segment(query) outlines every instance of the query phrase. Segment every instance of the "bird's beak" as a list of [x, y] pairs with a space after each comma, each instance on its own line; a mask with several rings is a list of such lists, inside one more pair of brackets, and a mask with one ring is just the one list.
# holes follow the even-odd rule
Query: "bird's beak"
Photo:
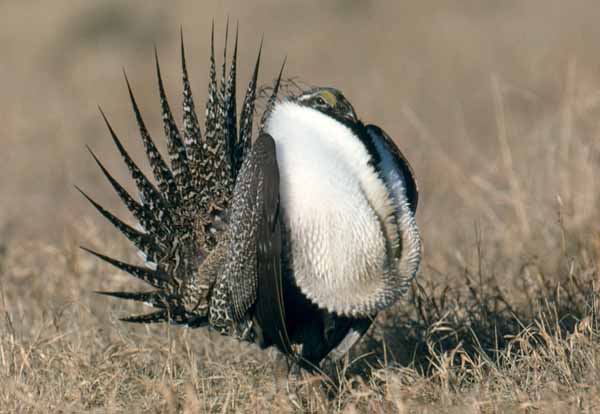
[[343, 115], [343, 119], [344, 119], [350, 122], [356, 122], [358, 119], [354, 111], [351, 110], [349, 111]]

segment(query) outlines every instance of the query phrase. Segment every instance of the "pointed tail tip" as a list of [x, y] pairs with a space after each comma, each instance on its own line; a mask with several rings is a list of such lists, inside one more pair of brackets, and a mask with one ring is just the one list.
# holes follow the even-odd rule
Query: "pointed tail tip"
[[109, 257], [104, 255], [84, 246], [80, 245], [79, 248], [80, 249], [94, 256], [106, 261], [111, 260], [115, 260], [110, 258]]
[[278, 86], [282, 78], [282, 75], [284, 71], [284, 67], [285, 68], [288, 56], [286, 55], [285, 55], [279, 72], [277, 80], [277, 86]]
[[97, 107], [105, 123], [109, 129], [112, 135], [114, 133], [111, 125], [109, 121], [107, 116], [104, 111], [100, 105], [97, 105]]
[[252, 78], [256, 88], [256, 82], [258, 75], [260, 64], [264, 38], [261, 38], [261, 40], [258, 52], [257, 58], [254, 69], [253, 78]]
[[85, 146], [86, 149], [93, 158], [97, 160], [97, 158], [90, 146], [87, 143]]
[[183, 35], [183, 31], [180, 34], [180, 49], [181, 63], [184, 76], [185, 77], [187, 77], [187, 69], [185, 51], [185, 47]]
[[180, 43], [181, 53], [182, 57], [184, 57], [185, 51], [184, 37], [183, 30], [183, 26], [180, 26]]
[[102, 109], [100, 105], [98, 105], [98, 109], [110, 133], [114, 140], [116, 138], [116, 134], [106, 115]]
[[158, 52], [156, 44], [155, 45], [154, 43], [153, 48], [154, 53], [155, 61], [157, 68], [159, 67], [159, 61]]
[[261, 39], [259, 47], [258, 56], [257, 60], [260, 61], [261, 56], [264, 42], [264, 35], [265, 34], [261, 35]]
[[236, 24], [236, 31], [234, 47], [234, 54], [237, 55], [238, 44], [239, 34], [239, 20]]
[[82, 245], [77, 246], [82, 250], [88, 253], [95, 255], [96, 253], [90, 249]]
[[77, 185], [75, 184], [72, 186], [80, 193], [85, 197], [88, 198], [87, 194]]
[[131, 92], [131, 87], [126, 70], [124, 66], [122, 68], [122, 72], [129, 92], [130, 90]]
[[[82, 196], [91, 203], [92, 203], [92, 199], [78, 186], [77, 185], [73, 185], [73, 186], [81, 195]], [[80, 248], [82, 248], [81, 245]]]

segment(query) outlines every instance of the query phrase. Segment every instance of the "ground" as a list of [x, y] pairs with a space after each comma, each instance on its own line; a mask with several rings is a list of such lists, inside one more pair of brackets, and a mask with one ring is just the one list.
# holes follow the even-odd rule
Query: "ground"
[[[40, 2], [5, 2], [0, 18], [0, 125], [0, 412], [383, 412], [412, 413], [600, 412], [600, 309], [598, 269], [600, 261], [600, 54], [598, 50], [600, 10], [593, 1], [548, 1], [441, 4], [432, 0], [413, 5], [372, 1], [242, 2], [130, 2], [74, 3], [60, 0], [49, 6]], [[168, 93], [174, 107], [181, 102], [178, 49], [180, 25], [186, 40], [190, 74], [198, 108], [206, 93], [210, 23], [215, 20], [217, 44], [221, 48], [226, 16], [240, 24], [240, 91], [247, 82], [260, 39], [264, 35], [262, 83], [269, 84], [287, 55], [287, 75], [299, 83], [333, 86], [342, 90], [364, 121], [378, 124], [394, 138], [413, 166], [421, 189], [417, 219], [424, 242], [423, 263], [409, 296], [379, 317], [376, 325], [330, 380], [309, 375], [278, 382], [274, 355], [210, 332], [161, 325], [148, 327], [120, 323], [118, 318], [143, 308], [96, 295], [94, 291], [128, 288], [137, 283], [78, 249], [81, 245], [136, 262], [135, 252], [72, 188], [77, 184], [125, 218], [129, 218], [84, 149], [88, 144], [123, 183], [127, 174], [113, 147], [95, 106], [101, 105], [136, 158], [143, 159], [122, 75], [125, 67], [153, 135], [160, 142], [161, 128], [151, 47], [157, 46]]]

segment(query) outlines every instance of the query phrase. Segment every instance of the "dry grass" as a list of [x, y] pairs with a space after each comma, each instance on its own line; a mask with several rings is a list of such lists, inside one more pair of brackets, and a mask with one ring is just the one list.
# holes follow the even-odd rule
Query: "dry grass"
[[[0, 158], [0, 412], [459, 412], [600, 412], [600, 279], [600, 209], [600, 80], [597, 48], [599, 11], [594, 2], [572, 2], [567, 10], [559, 0], [497, 3], [461, 2], [461, 7], [426, 1], [412, 6], [379, 2], [287, 3], [263, 0], [250, 5], [197, 2], [150, 6], [147, 2], [57, 3], [51, 10], [33, 2], [6, 3], [0, 20], [2, 61], [0, 65], [0, 137], [3, 147]], [[140, 327], [122, 324], [116, 318], [141, 308], [93, 295], [92, 291], [128, 288], [134, 282], [77, 249], [80, 244], [135, 261], [133, 250], [76, 196], [71, 184], [81, 185], [118, 212], [124, 212], [87, 158], [82, 144], [88, 143], [125, 182], [126, 173], [110, 145], [94, 106], [101, 102], [134, 154], [141, 155], [119, 68], [126, 66], [149, 124], [158, 137], [160, 121], [152, 71], [151, 43], [158, 43], [171, 100], [179, 88], [176, 41], [179, 25], [184, 24], [196, 96], [204, 96], [208, 26], [213, 15], [219, 23], [227, 12], [241, 22], [241, 74], [248, 74], [260, 33], [266, 36], [263, 82], [275, 73], [284, 54], [288, 54], [288, 76], [301, 75], [301, 81], [335, 85], [344, 90], [363, 118], [382, 125], [398, 142], [414, 165], [422, 189], [418, 218], [425, 244], [425, 258], [419, 278], [408, 298], [378, 318], [379, 323], [339, 369], [333, 384], [311, 376], [291, 380], [286, 391], [275, 384], [272, 355], [208, 332], [165, 326]]]

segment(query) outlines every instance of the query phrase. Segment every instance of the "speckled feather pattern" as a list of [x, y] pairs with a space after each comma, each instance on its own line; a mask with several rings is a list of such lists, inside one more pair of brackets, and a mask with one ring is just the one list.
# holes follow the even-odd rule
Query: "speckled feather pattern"
[[175, 204], [180, 203], [180, 196], [176, 186], [173, 174], [163, 159], [151, 137], [144, 122], [127, 76], [125, 76], [126, 83], [132, 107], [138, 126], [140, 136], [146, 152], [149, 163], [151, 167], [160, 192], [164, 195], [166, 199]]
[[201, 189], [204, 188], [204, 173], [200, 169], [200, 163], [203, 158], [202, 147], [202, 137], [199, 123], [195, 108], [191, 87], [188, 75], [183, 38], [183, 34], [181, 34], [181, 60], [182, 72], [183, 94], [183, 126], [182, 128], [184, 148], [186, 155], [191, 182], [187, 184], [195, 190], [190, 194], [185, 194], [186, 208], [193, 216], [199, 215], [203, 206], [206, 207], [206, 202], [203, 203]]
[[[237, 135], [235, 108], [235, 86], [237, 43], [237, 38], [229, 79], [223, 78], [220, 91], [217, 85], [213, 45], [211, 56], [211, 69], [205, 128], [206, 138], [203, 142], [189, 83], [182, 37], [183, 109], [183, 129], [179, 131], [167, 100], [157, 56], [156, 69], [164, 129], [171, 167], [164, 161], [146, 127], [128, 79], [126, 83], [142, 141], [158, 188], [147, 178], [129, 155], [106, 118], [109, 131], [138, 188], [140, 201], [136, 201], [108, 172], [92, 152], [92, 155], [116, 192], [139, 222], [139, 230], [128, 225], [83, 193], [101, 214], [134, 243], [147, 263], [147, 267], [134, 266], [92, 251], [99, 258], [159, 289], [155, 292], [105, 292], [121, 299], [142, 301], [161, 310], [151, 314], [124, 318], [130, 322], [159, 322], [167, 320], [199, 327], [212, 319], [216, 329], [229, 324], [231, 308], [231, 281], [228, 277], [223, 285], [215, 280], [225, 274], [224, 267], [230, 258], [229, 251], [232, 227], [228, 227], [229, 215], [227, 211], [232, 196], [233, 182], [231, 172], [238, 161], [227, 148], [227, 140]], [[236, 322], [233, 330], [230, 325], [224, 330], [248, 339], [251, 323], [246, 320]], [[253, 86], [244, 102], [253, 102], [256, 91]], [[253, 118], [253, 108], [247, 105], [243, 116]], [[236, 137], [235, 145], [242, 141]]]
[[[94, 208], [134, 244], [147, 264], [138, 267], [85, 248], [92, 254], [154, 287], [150, 292], [98, 292], [121, 299], [139, 301], [155, 308], [154, 312], [122, 318], [129, 322], [146, 323], [169, 322], [193, 327], [208, 326], [224, 334], [268, 346], [274, 344], [287, 355], [295, 354], [286, 331], [284, 284], [297, 287], [306, 298], [328, 312], [322, 322], [326, 333], [313, 331], [320, 321], [308, 321], [293, 334], [294, 348], [304, 350], [301, 355], [311, 355], [311, 347], [335, 350], [336, 355], [345, 353], [370, 326], [370, 317], [394, 303], [406, 290], [419, 268], [421, 245], [414, 217], [415, 200], [407, 198], [407, 166], [389, 154], [396, 150], [388, 137], [379, 129], [367, 129], [381, 161], [375, 166], [366, 148], [350, 128], [319, 111], [277, 97], [283, 70], [283, 64], [259, 124], [260, 136], [253, 145], [252, 134], [261, 47], [243, 101], [238, 123], [236, 108], [237, 32], [228, 75], [225, 45], [221, 82], [217, 81], [213, 31], [211, 39], [210, 69], [203, 138], [188, 76], [182, 35], [181, 56], [183, 87], [183, 122], [180, 130], [172, 114], [156, 57], [158, 88], [169, 163], [163, 159], [145, 125], [127, 76], [126, 82], [139, 132], [156, 184], [146, 177], [127, 151], [105, 117], [109, 132], [137, 187], [139, 201], [129, 194], [91, 153], [102, 172], [139, 224], [135, 229], [82, 192]], [[354, 322], [335, 332], [338, 315], [355, 317]], [[325, 356], [317, 353], [311, 363], [317, 363]], [[318, 343], [335, 338], [336, 343]], [[410, 181], [416, 194], [416, 184]]]

